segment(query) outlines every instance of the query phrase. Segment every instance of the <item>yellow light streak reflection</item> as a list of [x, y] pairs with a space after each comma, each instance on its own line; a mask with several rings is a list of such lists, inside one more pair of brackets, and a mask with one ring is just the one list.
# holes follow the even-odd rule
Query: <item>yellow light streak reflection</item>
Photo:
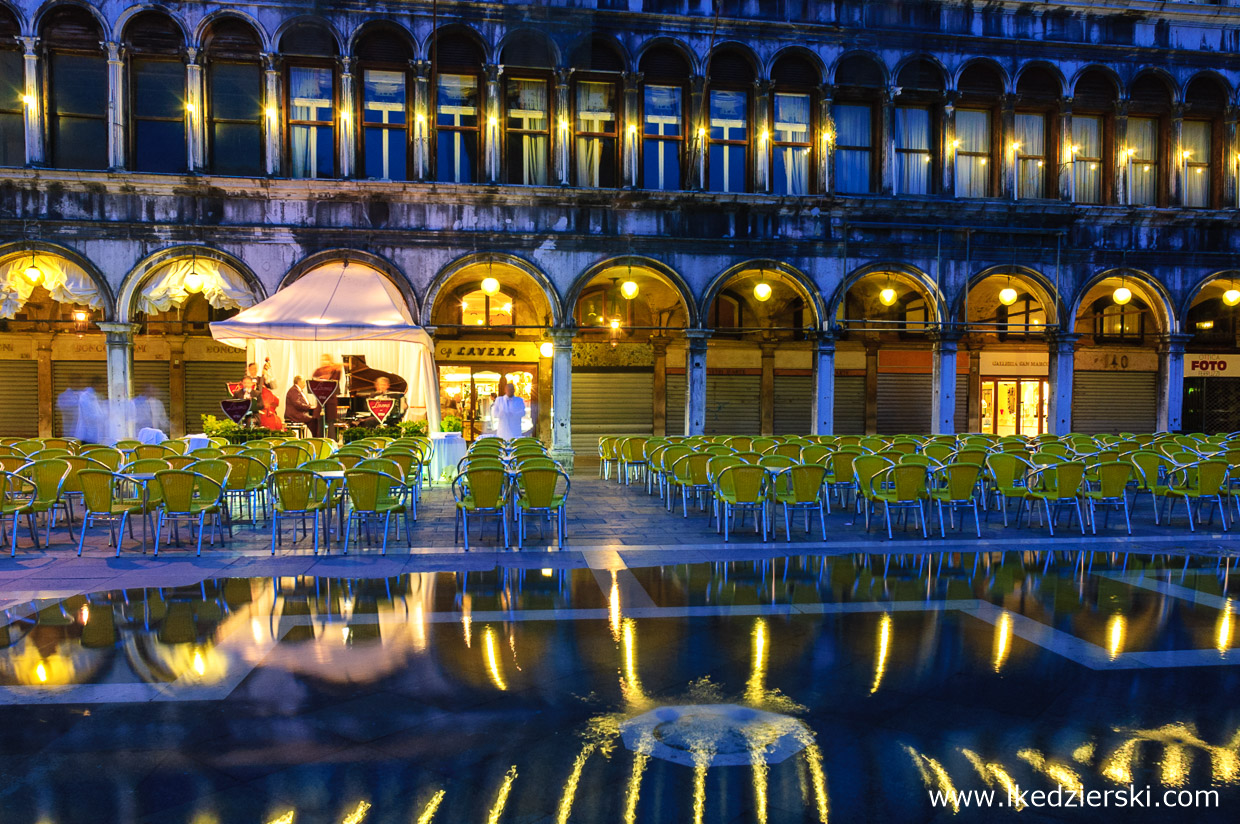
[[1012, 620], [1010, 612], [1004, 611], [996, 624], [994, 647], [994, 672], [999, 673], [1004, 665], [1010, 649], [1012, 628]]
[[446, 794], [445, 790], [441, 789], [430, 799], [420, 815], [416, 820], [416, 824], [431, 824], [436, 813]]
[[484, 653], [489, 674], [493, 683], [497, 689], [505, 692], [508, 688], [503, 676], [496, 647], [494, 632], [490, 626], [485, 626], [484, 631]]
[[1126, 634], [1126, 618], [1121, 614], [1115, 614], [1109, 620], [1107, 630], [1107, 640], [1109, 657], [1112, 661], [1122, 652]]
[[1232, 617], [1232, 600], [1228, 598], [1219, 616], [1216, 635], [1216, 646], [1221, 656], [1225, 656], [1232, 645], [1232, 637], [1234, 629]]
[[1096, 747], [1095, 743], [1091, 741], [1082, 744], [1075, 748], [1072, 754], [1072, 758], [1076, 761], [1083, 764], [1088, 764], [1093, 761]]
[[1014, 808], [1019, 811], [1025, 808], [1028, 804], [1020, 799], [1016, 783], [1002, 765], [996, 762], [986, 762], [976, 753], [968, 749], [962, 749], [961, 751], [988, 785], [999, 784], [1010, 799], [1015, 797], [1015, 803]]
[[885, 612], [880, 619], [879, 629], [878, 652], [873, 683], [870, 693], [874, 694], [878, 689], [884, 676], [889, 649], [891, 630], [891, 616]]
[[620, 639], [622, 620], [618, 583], [615, 570], [611, 570], [612, 581], [609, 596], [609, 625], [612, 635], [614, 641], [618, 643]]
[[1101, 770], [1103, 776], [1119, 784], [1124, 785], [1131, 783], [1133, 774], [1133, 764], [1139, 739], [1131, 739], [1123, 744], [1110, 754], [1103, 763]]
[[360, 824], [365, 818], [372, 805], [368, 801], [360, 800], [354, 810], [350, 813], [342, 820], [342, 824]]
[[37, 680], [41, 683], [46, 683], [48, 679], [47, 669], [44, 662], [40, 661], [37, 665], [35, 671]]
[[424, 611], [423, 605], [419, 603], [414, 605], [410, 617], [413, 649], [417, 652], [424, 652], [428, 647]]
[[288, 810], [287, 812], [277, 817], [270, 820], [267, 824], [293, 824], [295, 816], [295, 810]]
[[1040, 751], [1029, 749], [1018, 750], [1018, 757], [1030, 764], [1034, 769], [1045, 775], [1054, 783], [1074, 792], [1083, 791], [1083, 783], [1077, 773], [1069, 767], [1056, 761], [1048, 761]]
[[631, 619], [624, 619], [622, 627], [622, 643], [624, 659], [624, 680], [622, 684], [622, 690], [628, 702], [632, 705], [640, 705], [646, 702], [636, 665], [636, 639], [635, 622]]
[[765, 680], [769, 655], [768, 653], [767, 625], [764, 619], [760, 618], [755, 621], [753, 633], [751, 672], [746, 691], [746, 699], [751, 703], [757, 704], [762, 702], [765, 696]]
[[704, 820], [705, 798], [705, 788], [708, 766], [708, 762], [698, 760], [694, 770], [693, 809], [694, 813], [694, 824], [702, 824]]
[[753, 782], [756, 808], [755, 813], [758, 824], [767, 824], [767, 806], [768, 802], [767, 793], [769, 766], [755, 753], [752, 763]]
[[263, 638], [262, 625], [258, 618], [253, 618], [251, 621], [251, 632], [255, 643], [261, 643]]
[[1240, 730], [1236, 730], [1228, 744], [1212, 745], [1201, 738], [1194, 724], [1172, 723], [1156, 728], [1131, 731], [1128, 738], [1105, 759], [1102, 768], [1103, 775], [1119, 784], [1131, 783], [1139, 745], [1144, 742], [1160, 744], [1164, 747], [1159, 765], [1160, 777], [1164, 785], [1174, 787], [1183, 786], [1190, 774], [1192, 751], [1201, 751], [1211, 758], [1212, 779], [1215, 784], [1233, 784], [1240, 780]]
[[516, 765], [512, 765], [508, 771], [498, 791], [487, 820], [488, 824], [498, 824], [503, 814], [512, 786], [518, 775]]
[[586, 761], [595, 749], [595, 743], [587, 743], [575, 759], [572, 770], [565, 784], [557, 811], [556, 824], [568, 824], [569, 818], [583, 768]]
[[195, 650], [193, 654], [192, 665], [193, 670], [197, 675], [201, 676], [205, 675], [206, 667], [201, 650]]
[[1165, 749], [1160, 767], [1160, 775], [1164, 786], [1175, 787], [1181, 787], [1186, 783], [1191, 765], [1191, 754], [1182, 744], [1168, 744]]
[[636, 814], [643, 774], [649, 762], [649, 756], [639, 753], [634, 756], [633, 769], [629, 780], [625, 798], [624, 819], [625, 824], [635, 824], [637, 819]]
[[804, 752], [810, 772], [820, 824], [827, 824], [829, 808], [825, 772], [823, 768], [821, 751], [816, 744], [811, 743], [806, 745]]
[[959, 812], [959, 807], [957, 791], [948, 773], [938, 761], [915, 750], [906, 744], [905, 749], [913, 760], [927, 789], [937, 789], [941, 796], [946, 799], [951, 806], [954, 814]]
[[472, 597], [466, 593], [462, 600], [462, 614], [461, 618], [465, 645], [467, 648], [471, 648], [472, 634]]

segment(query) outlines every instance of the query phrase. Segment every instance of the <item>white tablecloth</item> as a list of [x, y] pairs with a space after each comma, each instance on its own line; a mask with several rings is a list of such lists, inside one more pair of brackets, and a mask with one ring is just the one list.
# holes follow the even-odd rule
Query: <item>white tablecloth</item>
[[455, 477], [456, 467], [460, 460], [467, 453], [466, 444], [460, 432], [441, 432], [430, 435], [434, 445], [434, 454], [431, 461], [432, 481], [437, 481], [443, 479], [450, 481]]

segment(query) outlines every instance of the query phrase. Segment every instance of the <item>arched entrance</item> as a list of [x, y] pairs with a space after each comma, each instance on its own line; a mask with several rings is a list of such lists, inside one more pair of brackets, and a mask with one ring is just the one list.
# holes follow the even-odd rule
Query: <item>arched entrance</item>
[[[113, 346], [128, 337], [132, 347], [131, 376], [132, 395], [140, 408], [149, 410], [151, 425], [174, 436], [203, 431], [203, 415], [220, 416], [219, 400], [227, 396], [227, 382], [240, 380], [245, 368], [245, 351], [220, 344], [211, 338], [209, 323], [226, 319], [264, 299], [265, 291], [246, 265], [234, 257], [211, 247], [191, 245], [165, 249], [142, 260], [124, 280], [118, 303], [118, 326], [110, 332]], [[155, 418], [163, 414], [164, 425], [156, 425]]]
[[100, 399], [108, 398], [103, 337], [97, 324], [113, 318], [113, 296], [95, 266], [68, 249], [44, 243], [22, 243], [0, 247], [0, 358], [3, 362], [7, 401], [0, 406], [0, 434], [27, 437], [61, 435], [77, 428], [75, 395], [87, 390]]
[[545, 275], [530, 263], [513, 255], [481, 252], [456, 261], [440, 272], [425, 298], [427, 325], [432, 327], [438, 369], [441, 412], [445, 429], [455, 428], [454, 417], [468, 441], [497, 431], [490, 412], [493, 399], [504, 392], [509, 382], [516, 384], [516, 393], [526, 401], [527, 415], [522, 425], [523, 432], [548, 440], [550, 436], [551, 362], [552, 350], [546, 332], [561, 322], [560, 300]]
[[[1060, 313], [1053, 286], [1038, 272], [1022, 267], [996, 267], [977, 274], [962, 295], [954, 315], [966, 326], [959, 346], [967, 352], [969, 371], [960, 377], [957, 430], [1002, 435], [1037, 435], [1049, 431], [1048, 411], [1051, 399], [1047, 331], [1058, 328]], [[961, 404], [967, 396], [967, 406]]]
[[701, 325], [712, 332], [706, 347], [706, 373], [703, 426], [705, 434], [767, 435], [776, 434], [809, 434], [813, 429], [815, 396], [814, 351], [823, 313], [818, 290], [805, 273], [779, 261], [753, 259], [729, 268], [712, 282], [702, 300]]
[[[1148, 432], [1168, 427], [1166, 404], [1159, 401], [1164, 387], [1160, 387], [1162, 347], [1176, 330], [1175, 316], [1165, 288], [1147, 274], [1129, 268], [1103, 272], [1086, 283], [1079, 293], [1073, 309], [1072, 331], [1077, 335], [1073, 373], [1071, 430], [1084, 433]], [[1116, 398], [1123, 398], [1123, 404], [1116, 404]]]
[[684, 329], [696, 323], [696, 310], [685, 282], [675, 271], [652, 259], [633, 256], [605, 260], [584, 271], [569, 291], [567, 305], [572, 307], [571, 324], [578, 330], [573, 343], [571, 426], [574, 453], [587, 457], [596, 453], [600, 435], [661, 435], [681, 433], [684, 425], [684, 385], [683, 354], [678, 361], [673, 353], [684, 351]]
[[[831, 306], [836, 332], [835, 431], [840, 434], [870, 434], [928, 433], [935, 429], [939, 399], [936, 395], [936, 337], [942, 315], [942, 296], [933, 281], [920, 271], [908, 266], [877, 264], [858, 270], [841, 286]], [[956, 405], [963, 394], [957, 387], [958, 378], [947, 380], [946, 409], [953, 422], [958, 422], [965, 411]], [[956, 352], [954, 339], [949, 352]]]
[[1240, 271], [1230, 270], [1212, 274], [1194, 287], [1181, 314], [1184, 346], [1184, 377], [1181, 427], [1188, 432], [1220, 433], [1240, 430]]

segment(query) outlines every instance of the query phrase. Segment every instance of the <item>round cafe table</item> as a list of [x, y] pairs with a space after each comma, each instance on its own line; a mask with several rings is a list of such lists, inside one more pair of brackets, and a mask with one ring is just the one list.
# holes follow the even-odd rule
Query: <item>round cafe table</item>
[[467, 450], [466, 443], [460, 432], [441, 432], [430, 435], [434, 449], [431, 461], [431, 474], [430, 481], [445, 480], [451, 481], [455, 474], [458, 463], [466, 454]]

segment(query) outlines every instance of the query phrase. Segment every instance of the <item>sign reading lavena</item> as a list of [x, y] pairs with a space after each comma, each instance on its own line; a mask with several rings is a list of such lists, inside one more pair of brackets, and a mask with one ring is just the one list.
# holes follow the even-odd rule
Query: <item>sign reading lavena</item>
[[435, 348], [435, 357], [437, 361], [487, 361], [537, 363], [539, 359], [538, 347], [537, 343], [512, 341], [495, 343], [479, 342], [456, 342], [440, 341]]
[[1046, 352], [1027, 352], [1023, 351], [1005, 352], [984, 351], [980, 352], [980, 374], [985, 375], [1014, 376], [1048, 376], [1049, 356]]
[[1184, 362], [1184, 377], [1240, 377], [1240, 355], [1206, 354], [1186, 354]]

